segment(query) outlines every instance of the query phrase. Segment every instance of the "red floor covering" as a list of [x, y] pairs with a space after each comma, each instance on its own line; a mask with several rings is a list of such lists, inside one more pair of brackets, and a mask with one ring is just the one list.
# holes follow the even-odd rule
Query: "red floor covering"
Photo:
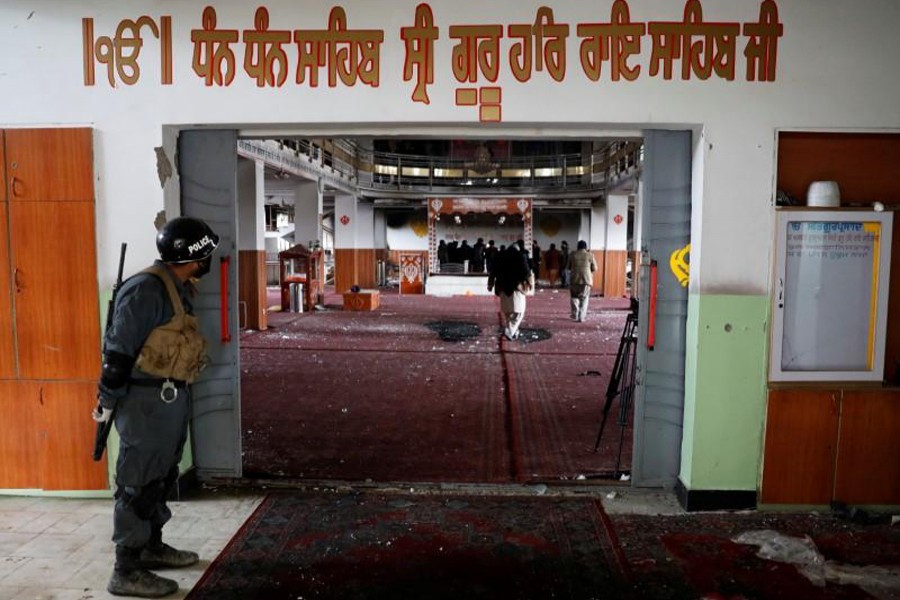
[[[825, 514], [797, 513], [714, 512], [672, 516], [607, 514], [598, 497], [474, 495], [334, 491], [324, 487], [316, 491], [285, 491], [269, 494], [207, 570], [188, 597], [192, 600], [349, 600], [564, 600], [895, 600], [900, 592], [896, 574], [900, 558], [900, 529], [884, 518], [875, 523], [856, 523]], [[768, 550], [782, 548], [779, 561], [737, 537], [751, 532], [780, 541]], [[807, 547], [814, 544], [815, 560], [790, 548], [785, 535]]]
[[586, 323], [570, 321], [567, 291], [543, 289], [529, 299], [520, 340], [508, 341], [500, 336], [498, 302], [493, 296], [428, 297], [382, 292], [380, 307], [372, 312], [343, 312], [339, 295], [327, 294], [324, 310], [302, 313], [270, 313], [270, 329], [241, 335], [241, 393], [245, 476], [344, 480], [476, 482], [553, 481], [608, 475], [616, 471], [620, 434], [624, 442], [619, 470], [631, 469], [631, 423], [623, 432], [616, 422], [620, 407], [613, 403], [599, 453], [593, 451], [609, 377], [627, 311], [627, 300], [593, 298]]

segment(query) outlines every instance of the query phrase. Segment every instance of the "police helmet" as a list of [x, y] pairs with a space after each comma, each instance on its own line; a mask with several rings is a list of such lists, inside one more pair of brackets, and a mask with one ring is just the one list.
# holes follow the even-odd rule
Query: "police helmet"
[[219, 242], [219, 238], [205, 222], [199, 219], [190, 217], [178, 217], [167, 222], [158, 233], [156, 240], [157, 248], [162, 261], [168, 263], [185, 263], [204, 260], [212, 254]]

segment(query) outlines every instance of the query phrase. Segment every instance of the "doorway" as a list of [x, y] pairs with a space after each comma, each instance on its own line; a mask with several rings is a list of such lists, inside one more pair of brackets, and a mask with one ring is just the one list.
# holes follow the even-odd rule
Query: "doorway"
[[[638, 387], [634, 438], [635, 442], [635, 470], [643, 469], [639, 484], [656, 485], [672, 482], [677, 475], [678, 463], [677, 459], [681, 438], [681, 418], [683, 411], [683, 365], [684, 361], [683, 330], [683, 319], [676, 310], [671, 316], [676, 330], [680, 318], [682, 335], [680, 343], [677, 335], [670, 338], [668, 334], [672, 327], [668, 324], [657, 332], [653, 354], [648, 357], [645, 327], [640, 327], [643, 350], [639, 351], [638, 366], [649, 374], [655, 371], [655, 358], [662, 356], [660, 349], [675, 344], [674, 356], [668, 356], [664, 361], [666, 365], [676, 365], [675, 372], [665, 376], [670, 383], [674, 383], [670, 394], [660, 403], [670, 414], [664, 418], [666, 435], [657, 435], [659, 414], [653, 399], [657, 398], [655, 387], [646, 379], [638, 378]], [[223, 364], [224, 369], [217, 372], [214, 399], [207, 403], [200, 402], [201, 407], [195, 410], [194, 440], [195, 448], [195, 462], [202, 477], [230, 476], [237, 477], [243, 473], [244, 465], [240, 457], [246, 455], [246, 444], [242, 450], [242, 441], [246, 442], [251, 430], [240, 427], [242, 413], [251, 409], [240, 401], [241, 379], [248, 379], [249, 371], [241, 362], [238, 344], [227, 342], [222, 346], [230, 346]], [[686, 199], [687, 229], [673, 236], [671, 231], [659, 236], [674, 244], [681, 239], [683, 247], [689, 240], [690, 194], [690, 132], [682, 132], [674, 136], [666, 135], [655, 137], [651, 131], [645, 134], [646, 144], [644, 150], [647, 160], [641, 180], [645, 182], [650, 196], [659, 200], [659, 206], [665, 206], [671, 197], [671, 190], [678, 189], [681, 193], [677, 201], [681, 205], [683, 214]], [[216, 214], [224, 216], [236, 224], [234, 213], [234, 196], [231, 197], [230, 212], [227, 206], [229, 191], [235, 188], [236, 159], [222, 156], [211, 162], [211, 155], [197, 148], [189, 149], [183, 139], [181, 143], [181, 157], [187, 152], [205, 156], [206, 167], [191, 164], [182, 158], [181, 174], [184, 181], [187, 169], [187, 180], [198, 179], [192, 171], [207, 171], [209, 179], [199, 184], [201, 188], [205, 187], [223, 190], [222, 203], [215, 208]], [[505, 441], [498, 442], [500, 446], [506, 446], [509, 451], [509, 467], [495, 467], [509, 476], [529, 480], [530, 474], [524, 465], [516, 465], [515, 448], [509, 448], [532, 440], [526, 435], [511, 435], [516, 428], [513, 417], [507, 414], [497, 417], [503, 424], [500, 431], [507, 433]], [[218, 292], [218, 298], [229, 297], [229, 308], [224, 313], [211, 295], [208, 305], [213, 312], [218, 311], [218, 322], [223, 323], [222, 315], [227, 314], [231, 317], [228, 325], [232, 340], [241, 339], [237, 328], [238, 318], [234, 298], [237, 282], [233, 280], [225, 282], [220, 278], [207, 283]], [[341, 406], [340, 398], [319, 398], [321, 406], [334, 412], [334, 419], [317, 424], [309, 423], [305, 426], [313, 431], [325, 431], [327, 437], [329, 429], [351, 412], [349, 406]], [[493, 360], [501, 363], [500, 378], [506, 387], [498, 386], [493, 395], [509, 394], [510, 372], [520, 367], [514, 364], [521, 356], [514, 352], [503, 353], [502, 349]], [[324, 362], [325, 353], [344, 361], [352, 360], [354, 350], [352, 345], [347, 348], [323, 348], [320, 352], [298, 349], [309, 361], [314, 354], [315, 360]], [[586, 385], [591, 390], [596, 418], [592, 420], [589, 438], [592, 443], [599, 416], [597, 412], [602, 405], [602, 398], [606, 390], [596, 382]], [[479, 311], [472, 311], [473, 306], [467, 305], [457, 309], [451, 306], [442, 307], [438, 310], [458, 318], [448, 319], [434, 318], [427, 322], [454, 321], [466, 323], [465, 317]], [[183, 213], [199, 216], [200, 205], [210, 206], [208, 198], [201, 200], [196, 196], [183, 192]], [[618, 326], [612, 325], [604, 335], [607, 341], [612, 339], [611, 347], [596, 348], [598, 356], [614, 357], [620, 332]], [[645, 240], [654, 240], [663, 220], [655, 221], [644, 214], [642, 220]], [[365, 376], [358, 379], [356, 383], [358, 390], [369, 390], [378, 383], [378, 372], [366, 372]], [[385, 373], [403, 372], [403, 361], [385, 361], [383, 355], [376, 368]], [[654, 168], [650, 155], [671, 156], [670, 152], [675, 152], [674, 156], [684, 158], [677, 167], [667, 161]], [[384, 414], [395, 423], [401, 423], [399, 429], [414, 432], [414, 428], [402, 426], [403, 418], [415, 420], [415, 414], [391, 414], [387, 406]], [[643, 258], [651, 255], [664, 253], [665, 249], [654, 241], [648, 241], [646, 247], [632, 250], [645, 250]], [[291, 473], [277, 467], [267, 474], [276, 477], [280, 476], [305, 478], [311, 476], [305, 472]], [[486, 444], [497, 442], [491, 437], [476, 436], [471, 452], [477, 454]], [[429, 392], [425, 388], [436, 385], [436, 377], [425, 374], [421, 379], [421, 389], [417, 394], [427, 396]], [[374, 461], [380, 460], [378, 442], [364, 448], [362, 455], [367, 455]], [[182, 132], [182, 138], [188, 133], [188, 138], [195, 135], [201, 144], [212, 142], [201, 139], [214, 134], [208, 131]], [[557, 438], [549, 438], [550, 449], [544, 448], [549, 453], [553, 452], [552, 445], [567, 441], [567, 432], [557, 432]], [[475, 319], [475, 323], [487, 338], [491, 336], [491, 330], [495, 325], [487, 322], [479, 323], [480, 317]], [[360, 438], [351, 436], [341, 440], [340, 448], [356, 448]], [[644, 314], [650, 302], [649, 295], [645, 302], [642, 296], [641, 321], [643, 325], [649, 318], [649, 314]], [[622, 324], [626, 310], [621, 307], [606, 307], [598, 306], [598, 316], [605, 310], [622, 312]], [[557, 475], [560, 478], [587, 476], [591, 473], [574, 471]], [[570, 375], [574, 377], [590, 377], [589, 372], [603, 370], [587, 368]], [[233, 239], [223, 241], [223, 249], [227, 249], [230, 243], [231, 256], [236, 256], [236, 247]], [[237, 143], [237, 131], [223, 132], [227, 139], [218, 141], [227, 147], [229, 135]], [[529, 382], [554, 380], [545, 373], [532, 376]], [[310, 394], [321, 393], [316, 391], [315, 377], [310, 377], [307, 383]], [[675, 179], [674, 173], [683, 174], [685, 164], [687, 168], [687, 188], [684, 187], [684, 179]], [[458, 461], [458, 451], [442, 457], [443, 461]], [[426, 354], [414, 347], [404, 351], [409, 355]], [[238, 273], [234, 264], [229, 272], [228, 266], [220, 272], [220, 276], [230, 272]], [[406, 367], [421, 371], [428, 366], [407, 364]], [[277, 443], [276, 452], [284, 449], [288, 443], [283, 440]], [[493, 384], [489, 379], [487, 384], [472, 386], [476, 391]], [[332, 339], [335, 345], [347, 340], [339, 336]], [[680, 355], [680, 393], [677, 386], [678, 379], [679, 351]], [[341, 457], [336, 454], [331, 457], [336, 464], [340, 464]], [[686, 296], [682, 299], [671, 299], [673, 303], [683, 302], [686, 308]], [[234, 395], [228, 400], [227, 389], [234, 389]], [[553, 422], [554, 416], [549, 415], [549, 420], [542, 421], [546, 425]], [[308, 322], [320, 315], [303, 316]], [[269, 415], [276, 420], [284, 420], [282, 415]], [[650, 288], [650, 282], [640, 286], [644, 291]], [[554, 309], [552, 303], [548, 303], [548, 310], [558, 310], [559, 304]], [[657, 259], [657, 264], [667, 262], [667, 257]], [[645, 275], [643, 266], [639, 271], [642, 282]], [[484, 364], [484, 357], [479, 357], [475, 364]], [[354, 394], [352, 386], [344, 393], [348, 395]], [[377, 430], [376, 423], [370, 423], [370, 430]], [[657, 174], [647, 173], [650, 168], [656, 169]], [[552, 396], [553, 389], [551, 384], [547, 395]], [[401, 475], [394, 480], [409, 480]], [[449, 436], [439, 435], [435, 439], [444, 439]], [[676, 143], [672, 143], [672, 137], [681, 139]], [[223, 297], [221, 290], [227, 288], [227, 294]], [[654, 152], [653, 147], [657, 146], [662, 150]], [[230, 369], [231, 375], [230, 379], [226, 372]], [[383, 320], [378, 326], [386, 326]], [[438, 385], [450, 385], [449, 381]], [[420, 479], [414, 473], [412, 479]], [[438, 393], [437, 398], [447, 395]], [[376, 348], [375, 352], [386, 350]], [[522, 372], [528, 372], [527, 365]], [[298, 373], [298, 380], [304, 377]], [[490, 314], [490, 308], [484, 314]], [[390, 329], [389, 323], [384, 329]], [[438, 368], [434, 373], [442, 372]], [[685, 309], [680, 314], [687, 314]], [[365, 327], [359, 330], [365, 332]], [[541, 362], [535, 359], [531, 362]]]

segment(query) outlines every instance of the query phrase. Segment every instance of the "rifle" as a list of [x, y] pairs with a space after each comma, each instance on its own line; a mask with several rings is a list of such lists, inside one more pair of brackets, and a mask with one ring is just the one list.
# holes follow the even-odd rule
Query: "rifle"
[[[106, 422], [97, 423], [93, 454], [93, 461], [100, 461], [106, 448], [108, 437], [114, 424], [116, 408], [115, 406], [110, 417]], [[109, 301], [105, 328], [104, 333], [104, 343], [105, 341], [105, 335], [109, 330], [112, 324], [115, 309], [115, 305], [117, 294], [122, 283], [124, 265], [127, 243], [123, 242], [121, 246], [117, 277], [116, 281], [113, 287], [111, 297]], [[98, 411], [102, 412], [102, 406], [98, 401]]]

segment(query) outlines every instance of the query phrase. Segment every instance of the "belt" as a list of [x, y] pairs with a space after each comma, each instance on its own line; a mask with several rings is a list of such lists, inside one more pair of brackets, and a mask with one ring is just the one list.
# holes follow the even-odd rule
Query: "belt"
[[174, 379], [156, 378], [143, 378], [141, 379], [131, 379], [130, 385], [141, 387], [148, 387], [161, 388], [166, 382], [170, 382], [172, 386], [178, 389], [184, 389], [189, 385], [186, 381]]

